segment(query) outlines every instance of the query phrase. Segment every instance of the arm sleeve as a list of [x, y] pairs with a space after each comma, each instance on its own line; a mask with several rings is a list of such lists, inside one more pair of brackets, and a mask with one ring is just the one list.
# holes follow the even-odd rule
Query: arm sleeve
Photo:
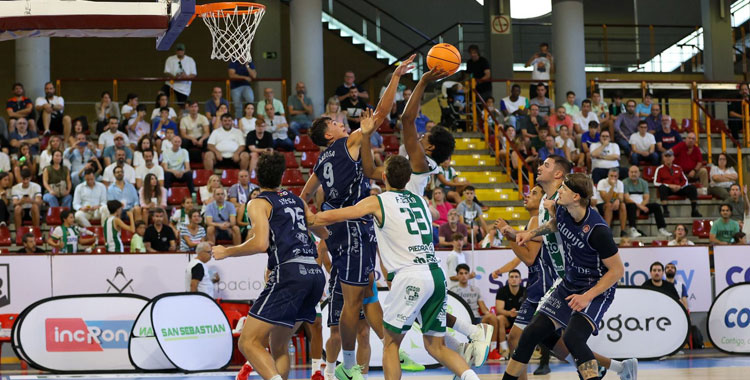
[[201, 281], [204, 276], [204, 270], [202, 265], [198, 264], [196, 264], [191, 270], [191, 279]]
[[614, 255], [618, 252], [618, 248], [615, 243], [610, 229], [603, 225], [596, 225], [589, 236], [589, 243], [599, 254], [599, 258], [605, 259]]

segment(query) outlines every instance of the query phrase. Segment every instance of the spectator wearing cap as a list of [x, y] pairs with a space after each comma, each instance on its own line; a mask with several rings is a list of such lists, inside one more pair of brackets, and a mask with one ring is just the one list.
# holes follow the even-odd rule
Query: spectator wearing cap
[[233, 61], [229, 63], [228, 71], [228, 75], [230, 79], [230, 93], [234, 108], [236, 120], [242, 118], [243, 114], [242, 104], [254, 103], [254, 93], [251, 84], [257, 76], [257, 72], [253, 62], [245, 63], [244, 64], [237, 61]]
[[164, 69], [164, 73], [171, 78], [171, 81], [167, 81], [160, 91], [169, 94], [171, 89], [173, 90], [178, 104], [182, 107], [187, 100], [191, 92], [191, 80], [197, 76], [197, 68], [193, 58], [185, 54], [185, 45], [179, 42], [176, 46], [176, 54], [167, 58]]
[[130, 148], [126, 143], [126, 137], [122, 134], [117, 134], [114, 138], [114, 145], [108, 147], [103, 150], [101, 157], [105, 166], [108, 166], [114, 162], [117, 150], [123, 150], [125, 153], [125, 162], [132, 165], [134, 156], [133, 152]]
[[14, 209], [14, 222], [18, 230], [22, 225], [22, 220], [31, 220], [34, 227], [40, 228], [40, 213], [43, 203], [42, 193], [40, 185], [31, 181], [32, 173], [27, 169], [21, 170], [21, 182], [12, 187], [12, 197]]
[[668, 218], [670, 215], [667, 205], [668, 196], [673, 195], [684, 196], [690, 199], [692, 211], [691, 216], [695, 218], [703, 216], [697, 211], [697, 190], [694, 186], [689, 184], [682, 168], [678, 165], [674, 164], [674, 156], [673, 151], [669, 150], [664, 153], [662, 158], [663, 164], [656, 169], [654, 176], [654, 184], [657, 188], [661, 203], [664, 210], [663, 215]]

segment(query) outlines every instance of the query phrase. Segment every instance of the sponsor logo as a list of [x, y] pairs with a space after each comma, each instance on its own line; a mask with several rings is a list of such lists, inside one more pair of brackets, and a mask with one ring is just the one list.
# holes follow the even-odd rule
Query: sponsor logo
[[406, 289], [405, 299], [409, 301], [416, 301], [419, 297], [420, 288], [415, 286], [407, 286]]
[[668, 327], [672, 325], [671, 318], [664, 316], [658, 317], [654, 316], [644, 317], [628, 317], [624, 319], [620, 313], [616, 316], [604, 319], [599, 322], [599, 329], [604, 332], [609, 341], [615, 343], [621, 340], [623, 336], [622, 329], [629, 331], [642, 331], [646, 332], [655, 331], [666, 331]]
[[[725, 277], [726, 282], [728, 287], [734, 284], [744, 282], [750, 282], [750, 268], [743, 268], [739, 266], [731, 266], [727, 271]], [[741, 275], [744, 270], [744, 276]]]
[[118, 266], [112, 279], [107, 279], [106, 281], [108, 284], [107, 293], [122, 293], [129, 289], [130, 292], [134, 292], [132, 285], [134, 279], [129, 279], [125, 276], [123, 268], [120, 266]]
[[[641, 286], [646, 281], [650, 279], [649, 273], [645, 270], [641, 270], [629, 271], [630, 262], [624, 262], [625, 271], [620, 283], [624, 285], [637, 286]], [[696, 300], [695, 292], [691, 292], [691, 286], [695, 273], [694, 268], [687, 271], [679, 269], [675, 276], [675, 279], [682, 278], [682, 282], [685, 286], [688, 292], [688, 300]], [[674, 264], [679, 268], [678, 261], [674, 260], [670, 262]]]
[[588, 225], [584, 225], [583, 230], [582, 228], [583, 232], [584, 233], [588, 233], [590, 229], [590, 226], [587, 224]]
[[0, 264], [0, 307], [9, 305], [11, 301], [10, 296], [10, 275], [9, 264]]
[[161, 334], [167, 342], [168, 341], [192, 339], [209, 338], [221, 335], [227, 332], [227, 327], [223, 324], [209, 324], [205, 325], [193, 325], [170, 327], [165, 327], [160, 330]]
[[134, 320], [84, 320], [80, 318], [47, 318], [45, 322], [46, 352], [77, 352], [100, 351], [111, 349], [127, 349], [129, 336]]
[[726, 313], [724, 319], [724, 323], [726, 327], [731, 328], [739, 327], [740, 328], [747, 328], [750, 324], [750, 308], [743, 308], [739, 309], [735, 308], [729, 308]]

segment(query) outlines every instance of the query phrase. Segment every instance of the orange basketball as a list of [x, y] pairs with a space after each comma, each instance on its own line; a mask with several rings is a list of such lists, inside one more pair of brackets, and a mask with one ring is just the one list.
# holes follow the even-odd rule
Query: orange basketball
[[426, 61], [428, 68], [431, 69], [435, 67], [438, 67], [452, 74], [457, 71], [461, 62], [461, 55], [457, 48], [450, 44], [446, 43], [440, 43], [432, 47], [428, 53]]

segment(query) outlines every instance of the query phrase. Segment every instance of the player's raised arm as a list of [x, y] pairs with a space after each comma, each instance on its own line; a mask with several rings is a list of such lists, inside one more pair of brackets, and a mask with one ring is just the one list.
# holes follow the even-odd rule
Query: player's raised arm
[[313, 199], [317, 190], [320, 186], [320, 182], [318, 179], [316, 174], [312, 171], [300, 194], [300, 198], [306, 203]]
[[380, 204], [376, 196], [370, 196], [352, 206], [320, 212], [314, 215], [314, 217], [309, 225], [311, 227], [324, 226], [348, 220], [358, 219], [367, 215], [374, 215], [378, 221], [382, 220], [382, 214], [380, 210]]
[[[310, 231], [318, 237], [323, 240], [328, 239], [329, 235], [328, 231], [325, 227], [319, 226], [310, 226]], [[313, 214], [305, 203], [304, 207], [306, 218], [308, 225], [311, 225], [315, 214]]]
[[372, 152], [370, 137], [377, 126], [376, 121], [371, 111], [367, 110], [363, 115], [360, 124], [360, 129], [363, 135], [360, 151], [361, 157], [362, 159], [363, 171], [366, 177], [377, 180], [380, 180], [384, 171], [384, 167], [379, 167], [375, 166], [373, 153]]
[[[506, 238], [509, 239], [509, 245], [516, 256], [528, 266], [532, 266], [541, 247], [541, 243], [532, 240], [523, 245], [517, 244], [515, 240], [517, 235], [516, 231], [509, 225], [506, 224], [501, 227], [501, 231]], [[532, 216], [528, 225], [528, 230], [534, 230], [538, 225], [538, 216]]]
[[408, 101], [404, 111], [401, 117], [403, 128], [402, 132], [403, 140], [410, 162], [413, 172], [419, 173], [429, 171], [428, 163], [426, 159], [424, 150], [419, 141], [415, 122], [419, 112], [423, 95], [427, 84], [441, 78], [448, 76], [449, 73], [437, 67], [423, 74], [413, 91]]
[[250, 219], [252, 227], [251, 232], [255, 235], [242, 244], [230, 247], [218, 246], [213, 247], [212, 252], [213, 256], [217, 261], [232, 256], [245, 256], [260, 253], [265, 253], [269, 245], [269, 224], [268, 220], [273, 206], [267, 201], [263, 199], [256, 199], [251, 201], [248, 207], [248, 215]]

